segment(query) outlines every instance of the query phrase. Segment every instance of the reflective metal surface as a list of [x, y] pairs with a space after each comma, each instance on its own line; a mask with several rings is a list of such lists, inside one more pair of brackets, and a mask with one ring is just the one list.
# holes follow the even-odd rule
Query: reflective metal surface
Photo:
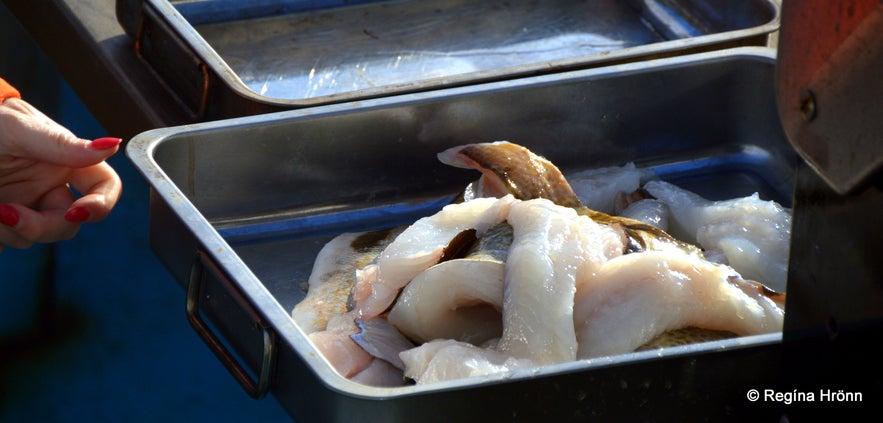
[[883, 98], [883, 0], [850, 0], [834, 2], [823, 0], [806, 0], [798, 2], [787, 2], [783, 8], [783, 24], [779, 42], [777, 80], [777, 93], [782, 121], [790, 140], [803, 157], [833, 189], [842, 194], [854, 190], [883, 168], [883, 110], [880, 103]]
[[422, 83], [434, 79], [536, 65], [664, 41], [627, 3], [617, 0], [594, 1], [564, 0], [542, 2], [526, 1], [482, 1], [448, 0], [444, 1], [400, 1], [257, 19], [197, 25], [196, 29], [252, 91], [266, 97], [284, 99], [309, 99], [362, 90]]
[[196, 119], [240, 116], [264, 111], [304, 107], [518, 77], [744, 45], [766, 45], [767, 35], [778, 28], [778, 3], [773, 0], [556, 0], [550, 1], [516, 0], [348, 1], [308, 2], [285, 0], [255, 2], [208, 1], [118, 0], [120, 22], [135, 39], [135, 48], [193, 111]]

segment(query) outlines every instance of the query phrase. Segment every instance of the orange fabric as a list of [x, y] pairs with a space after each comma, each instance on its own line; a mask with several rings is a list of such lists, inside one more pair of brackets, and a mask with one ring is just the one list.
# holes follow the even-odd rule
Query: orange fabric
[[21, 98], [20, 92], [15, 88], [7, 82], [4, 79], [0, 78], [0, 104], [2, 104], [6, 99], [11, 98]]

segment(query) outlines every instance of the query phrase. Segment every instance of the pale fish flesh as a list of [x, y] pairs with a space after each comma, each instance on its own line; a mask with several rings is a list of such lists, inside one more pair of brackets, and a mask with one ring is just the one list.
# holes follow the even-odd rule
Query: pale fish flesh
[[566, 178], [582, 204], [591, 209], [608, 214], [617, 214], [616, 203], [617, 196], [621, 193], [631, 193], [639, 188], [648, 180], [655, 179], [656, 175], [650, 170], [638, 168], [634, 163], [628, 163], [623, 166], [612, 166], [596, 168], [568, 174]]
[[574, 323], [579, 345], [578, 358], [589, 358], [630, 352], [667, 331], [689, 327], [731, 332], [740, 336], [781, 331], [784, 317], [784, 294], [773, 293], [758, 283], [741, 279], [732, 268], [681, 253], [652, 251], [625, 255], [606, 262], [593, 277], [578, 285], [574, 303]]
[[413, 279], [405, 288], [388, 315], [388, 320], [404, 334], [416, 342], [425, 342], [437, 339], [452, 339], [474, 343], [480, 343], [492, 338], [498, 338], [502, 330], [501, 310], [502, 306], [504, 262], [497, 260], [465, 258], [446, 261], [431, 267]]
[[370, 386], [385, 387], [396, 387], [405, 385], [409, 382], [403, 377], [402, 371], [386, 361], [379, 359], [374, 359], [365, 369], [354, 375], [349, 379], [355, 382]]
[[653, 226], [665, 231], [669, 231], [670, 210], [666, 204], [656, 199], [650, 198], [646, 198], [633, 201], [625, 206], [616, 214], [623, 217], [636, 220]]
[[428, 269], [413, 279], [403, 290], [387, 317], [401, 332], [417, 342], [425, 342], [437, 339], [451, 339], [478, 344], [493, 338], [499, 338], [502, 331], [503, 276], [505, 263], [512, 240], [512, 227], [503, 222], [491, 228], [482, 236], [476, 239], [463, 257], [442, 262]]
[[375, 263], [367, 266], [357, 273], [357, 279], [353, 291], [353, 299], [355, 303], [353, 310], [355, 317], [366, 318], [374, 317], [386, 311], [392, 304], [402, 288], [416, 276], [438, 262], [453, 238], [466, 229], [475, 229], [480, 236], [489, 228], [503, 221], [514, 198], [510, 195], [500, 198], [480, 198], [472, 201], [445, 206], [442, 210], [431, 216], [421, 218], [402, 232], [378, 257]]
[[413, 380], [418, 384], [425, 384], [463, 378], [506, 372], [515, 369], [533, 367], [537, 364], [530, 360], [515, 358], [508, 354], [501, 353], [489, 347], [483, 347], [464, 342], [452, 340], [435, 340], [401, 353], [401, 357], [406, 366], [405, 376]]
[[791, 212], [775, 202], [761, 200], [756, 193], [750, 196], [722, 201], [711, 201], [664, 181], [652, 181], [645, 184], [644, 189], [671, 209], [670, 226], [674, 235], [688, 242], [696, 242], [712, 254], [718, 252], [726, 257], [726, 262], [735, 269], [745, 278], [761, 281], [775, 291], [784, 292], [786, 288], [791, 226]]
[[372, 355], [367, 352], [349, 336], [359, 332], [354, 320], [349, 313], [331, 317], [325, 330], [314, 332], [308, 335], [312, 344], [337, 372], [344, 377], [349, 378], [368, 368], [375, 359]]
[[558, 363], [575, 360], [577, 345], [573, 321], [573, 307], [577, 281], [589, 277], [603, 262], [622, 253], [622, 238], [608, 228], [602, 227], [584, 216], [578, 216], [574, 209], [556, 205], [545, 198], [514, 203], [511, 207], [507, 219], [514, 232], [513, 239], [506, 264], [503, 306], [503, 332], [497, 350], [515, 357], [528, 359], [539, 364]]

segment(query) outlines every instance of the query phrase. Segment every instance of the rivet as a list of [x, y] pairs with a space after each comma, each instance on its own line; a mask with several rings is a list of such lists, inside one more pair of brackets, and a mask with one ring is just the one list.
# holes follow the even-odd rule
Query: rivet
[[815, 97], [813, 92], [809, 90], [802, 90], [799, 94], [799, 107], [802, 114], [804, 118], [808, 123], [814, 120], [816, 116], [816, 102]]

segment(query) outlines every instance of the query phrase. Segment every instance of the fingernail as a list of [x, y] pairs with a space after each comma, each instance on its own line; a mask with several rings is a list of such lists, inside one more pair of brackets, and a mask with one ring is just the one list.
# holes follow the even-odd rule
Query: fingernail
[[86, 208], [82, 207], [75, 207], [70, 209], [65, 213], [64, 218], [68, 221], [74, 223], [80, 223], [85, 221], [90, 217], [90, 212]]
[[18, 213], [16, 209], [9, 205], [5, 204], [0, 204], [0, 222], [7, 226], [11, 227], [15, 227], [18, 223], [20, 218]]
[[122, 142], [122, 138], [108, 137], [103, 137], [92, 140], [91, 144], [92, 148], [99, 150], [104, 150], [112, 148], [118, 145]]

